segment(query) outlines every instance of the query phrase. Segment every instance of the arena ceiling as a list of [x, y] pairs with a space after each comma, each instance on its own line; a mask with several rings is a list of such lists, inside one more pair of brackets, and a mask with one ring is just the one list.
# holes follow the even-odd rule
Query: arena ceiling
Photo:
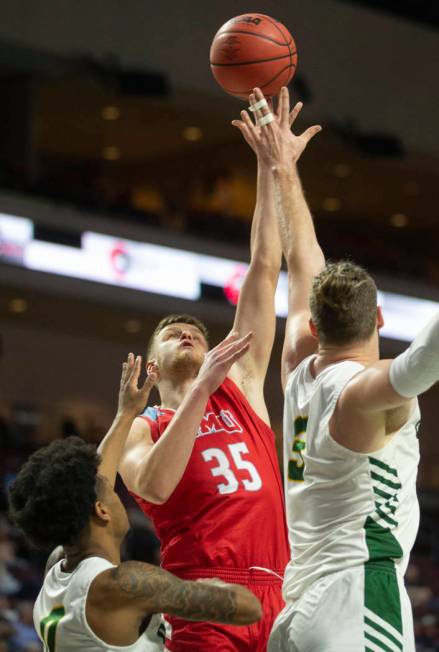
[[399, 0], [341, 0], [353, 4], [363, 5], [371, 9], [385, 12], [396, 15], [415, 22], [423, 23], [428, 26], [436, 28], [439, 27], [439, 6], [436, 0], [406, 0], [402, 2]]

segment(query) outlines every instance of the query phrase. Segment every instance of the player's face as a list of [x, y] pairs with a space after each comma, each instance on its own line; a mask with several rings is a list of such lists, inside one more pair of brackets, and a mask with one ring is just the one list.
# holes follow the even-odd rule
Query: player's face
[[105, 477], [105, 495], [104, 497], [105, 505], [111, 517], [111, 531], [118, 540], [122, 541], [130, 528], [130, 526], [126, 510], [114, 488], [113, 488]]
[[157, 360], [161, 376], [184, 372], [196, 374], [204, 360], [204, 356], [208, 349], [207, 343], [203, 334], [195, 325], [182, 323], [176, 323], [165, 327], [156, 337], [154, 349], [154, 353]]

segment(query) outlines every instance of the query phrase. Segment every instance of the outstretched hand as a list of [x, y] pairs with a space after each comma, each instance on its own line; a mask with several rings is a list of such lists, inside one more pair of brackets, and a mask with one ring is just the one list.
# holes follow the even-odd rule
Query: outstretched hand
[[[300, 112], [303, 106], [302, 102], [298, 102], [291, 111], [288, 89], [284, 86], [280, 91], [277, 108], [274, 112], [271, 101], [267, 99], [267, 105], [253, 111], [255, 118], [255, 124], [249, 115], [248, 111], [241, 111], [241, 120], [232, 120], [232, 125], [237, 127], [241, 132], [244, 138], [256, 154], [259, 161], [273, 167], [288, 166], [297, 162], [310, 140], [321, 130], [321, 126], [317, 125], [310, 127], [297, 137], [292, 133], [291, 128]], [[253, 107], [265, 98], [261, 90], [256, 88], [249, 98], [250, 106]], [[259, 121], [271, 113], [272, 121], [260, 126]]]
[[210, 395], [221, 385], [234, 363], [247, 353], [253, 333], [251, 331], [239, 339], [237, 332], [232, 332], [221, 342], [207, 353], [203, 363], [199, 371], [197, 380], [204, 385]]
[[119, 395], [118, 412], [131, 415], [136, 416], [142, 411], [148, 401], [149, 395], [157, 379], [158, 368], [156, 364], [149, 365], [147, 376], [143, 384], [139, 388], [138, 384], [142, 363], [142, 356], [134, 357], [133, 353], [128, 354], [127, 361], [123, 363]]

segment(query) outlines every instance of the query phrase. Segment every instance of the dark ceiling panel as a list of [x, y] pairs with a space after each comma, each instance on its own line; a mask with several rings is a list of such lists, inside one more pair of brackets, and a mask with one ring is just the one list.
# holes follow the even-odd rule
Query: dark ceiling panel
[[347, 0], [341, 0], [353, 4], [357, 4], [403, 17], [414, 22], [420, 22], [434, 28], [439, 28], [439, 2], [435, 0]]

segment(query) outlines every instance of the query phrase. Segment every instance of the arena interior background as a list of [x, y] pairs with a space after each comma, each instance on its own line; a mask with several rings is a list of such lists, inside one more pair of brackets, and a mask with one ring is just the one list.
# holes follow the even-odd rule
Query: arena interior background
[[[439, 161], [439, 98], [436, 67], [439, 60], [439, 11], [435, 1], [365, 2], [334, 0], [244, 1], [98, 0], [4, 0], [1, 5], [0, 36], [0, 291], [1, 360], [0, 399], [1, 472], [0, 561], [0, 651], [29, 652], [40, 649], [31, 628], [30, 607], [40, 581], [42, 558], [29, 551], [5, 517], [5, 488], [31, 451], [56, 437], [75, 433], [97, 442], [109, 424], [114, 410], [120, 362], [129, 349], [141, 354], [157, 318], [170, 311], [189, 311], [205, 320], [216, 343], [227, 331], [233, 318], [233, 301], [248, 258], [248, 238], [255, 193], [255, 160], [230, 123], [244, 105], [218, 88], [209, 70], [209, 46], [215, 32], [231, 16], [256, 10], [284, 21], [296, 39], [299, 55], [298, 72], [290, 87], [293, 98], [305, 101], [299, 127], [319, 122], [325, 128], [308, 149], [299, 166], [319, 237], [328, 258], [351, 257], [374, 273], [390, 318], [381, 353], [390, 357], [401, 351], [439, 300], [438, 213]], [[437, 441], [439, 390], [437, 386], [420, 399], [423, 412], [419, 485], [422, 513], [421, 527], [407, 579], [416, 617], [418, 651], [439, 650], [439, 451]], [[275, 430], [280, 433], [282, 413], [279, 362], [284, 323], [284, 287], [280, 287], [278, 333], [266, 389]], [[158, 562], [157, 542], [152, 531], [129, 502], [134, 529], [125, 554]]]

